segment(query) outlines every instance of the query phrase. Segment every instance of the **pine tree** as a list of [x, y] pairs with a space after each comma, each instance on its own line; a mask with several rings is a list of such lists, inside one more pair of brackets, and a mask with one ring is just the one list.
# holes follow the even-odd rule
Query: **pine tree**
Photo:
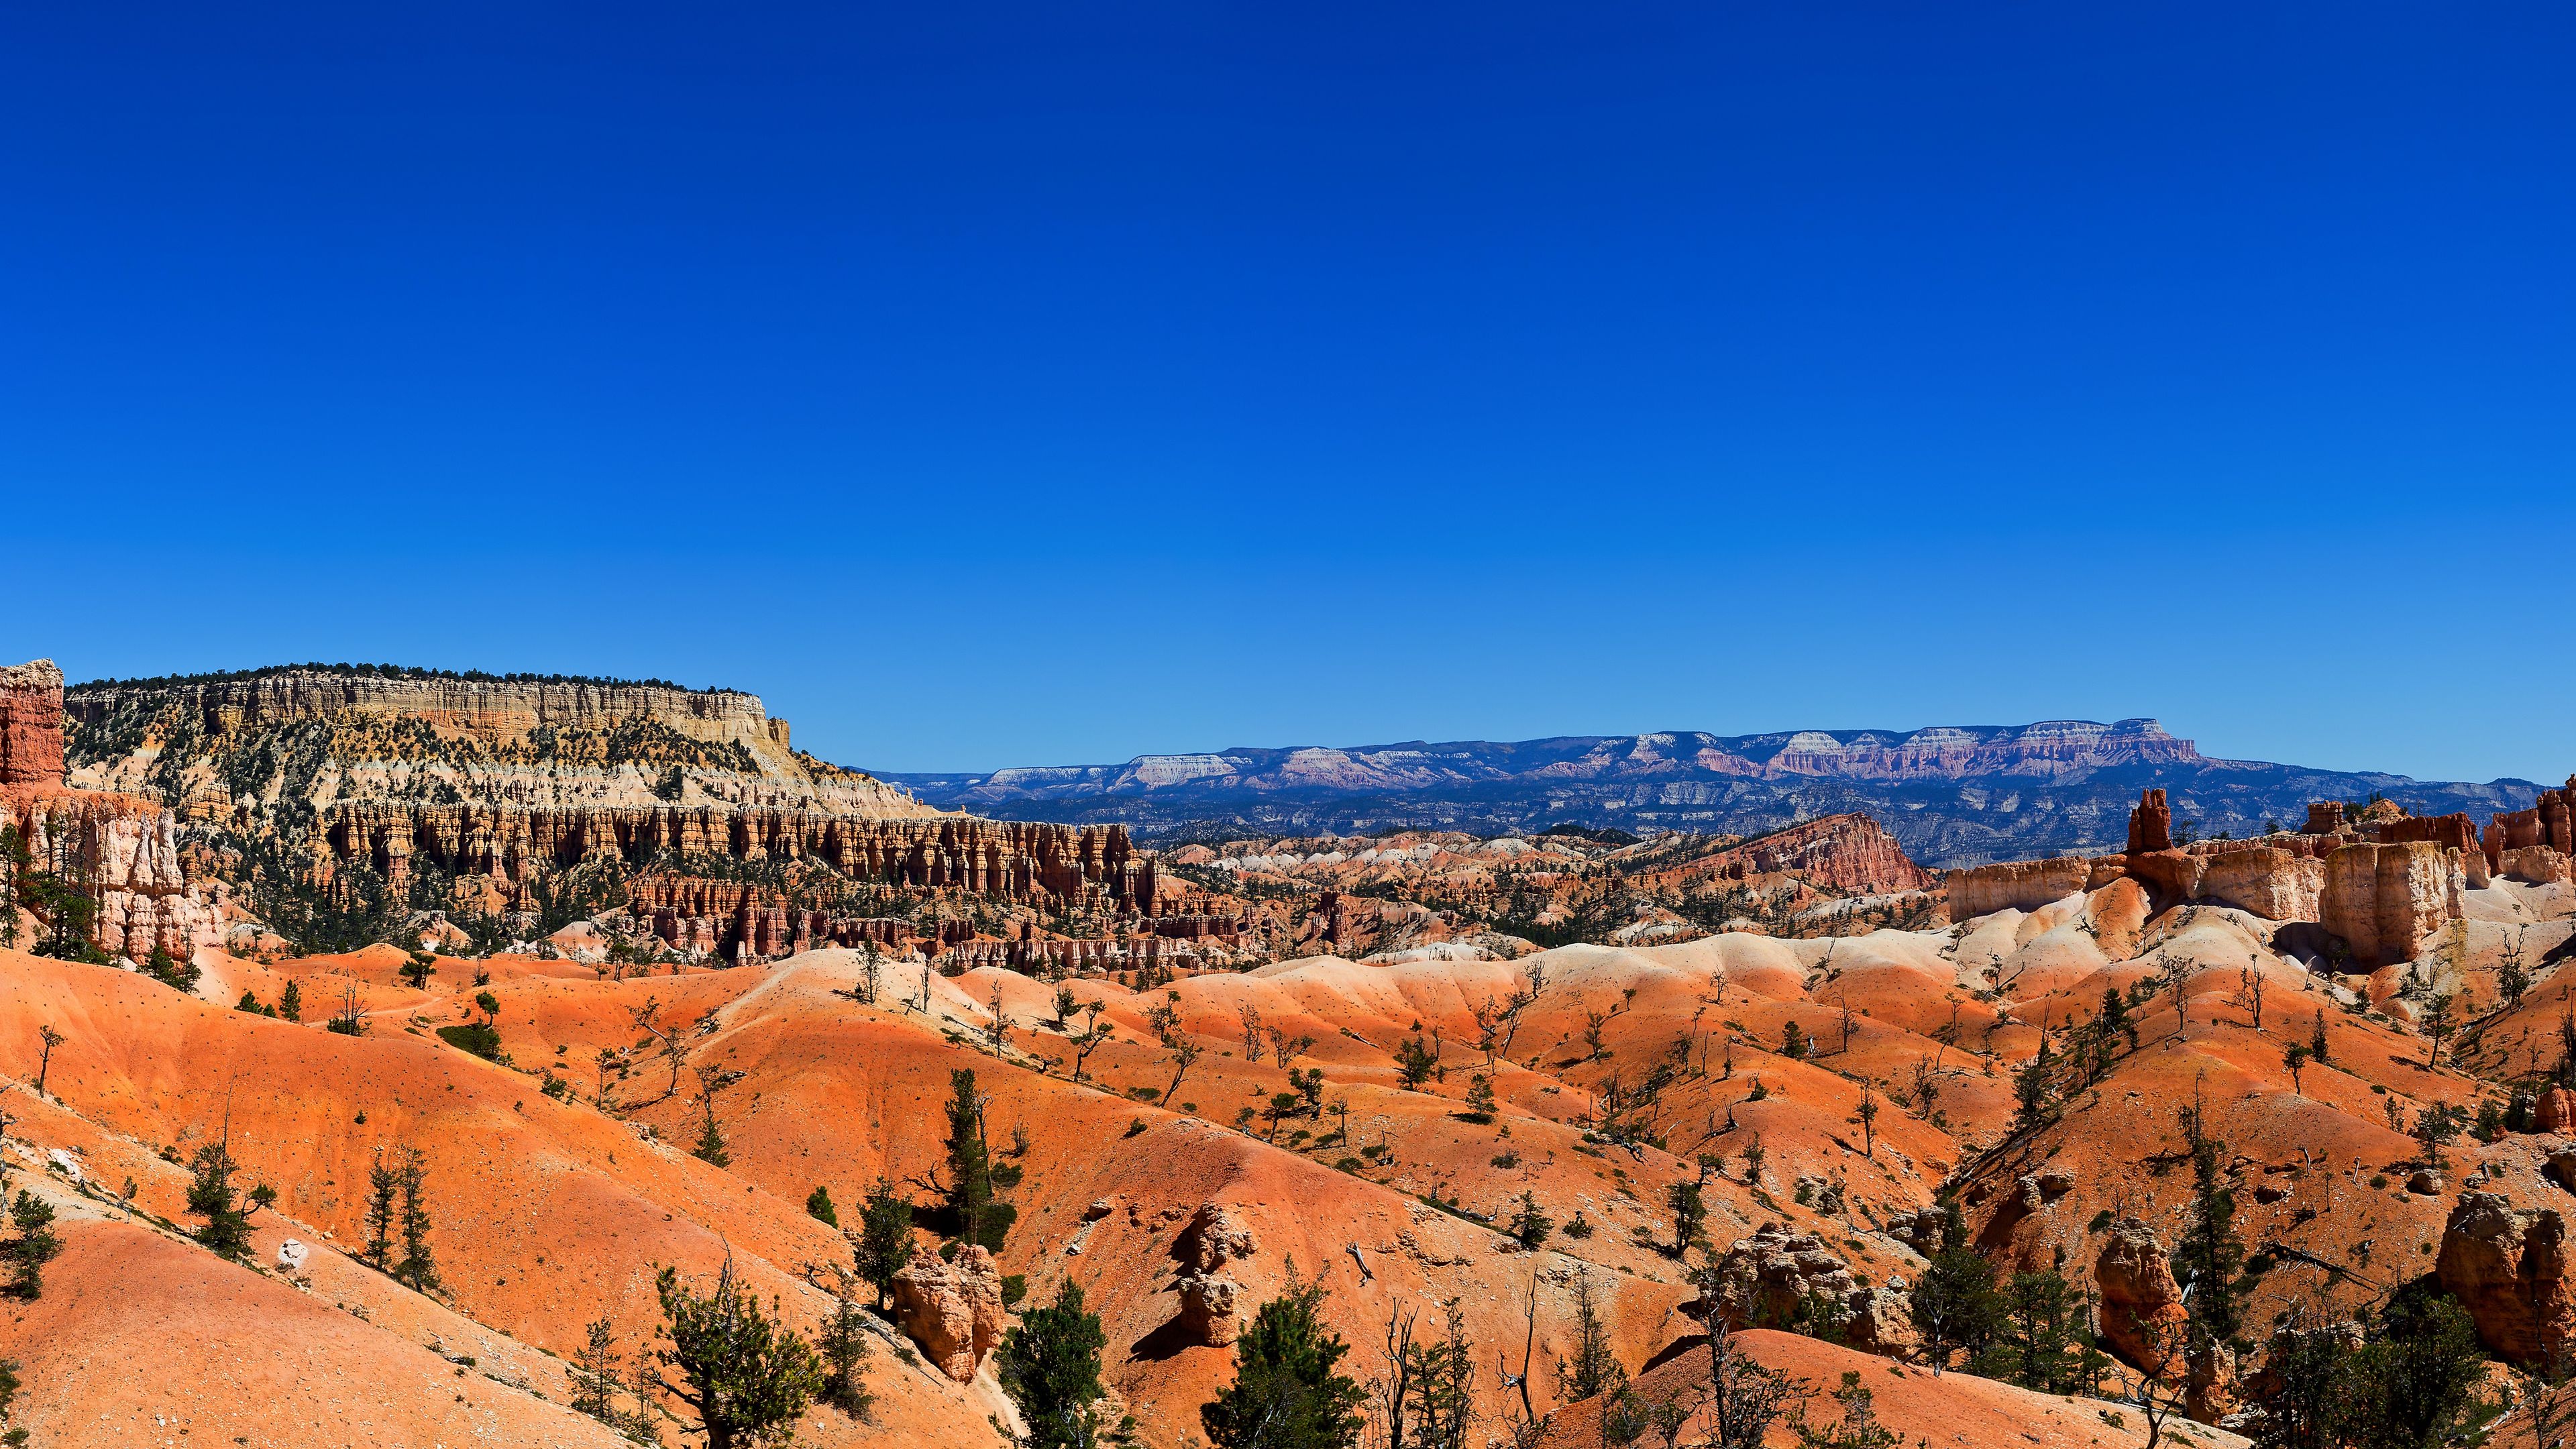
[[195, 1233], [198, 1242], [222, 1256], [238, 1260], [246, 1259], [249, 1247], [249, 1218], [263, 1196], [274, 1197], [263, 1188], [254, 1198], [254, 1208], [244, 1211], [232, 1179], [241, 1167], [229, 1154], [227, 1138], [202, 1145], [191, 1158], [192, 1181], [187, 1196], [188, 1212], [206, 1217], [208, 1222]]
[[400, 1187], [400, 1174], [380, 1148], [369, 1170], [370, 1197], [365, 1217], [366, 1239], [363, 1257], [380, 1271], [390, 1273], [392, 1266], [392, 1240], [397, 1220], [397, 1199]]
[[1579, 1270], [1573, 1286], [1575, 1319], [1573, 1345], [1557, 1364], [1559, 1399], [1569, 1402], [1614, 1393], [1627, 1383], [1627, 1374], [1611, 1343], [1609, 1325], [1603, 1315], [1597, 1285], [1588, 1266]]
[[1801, 1383], [1756, 1361], [1735, 1342], [1734, 1332], [1722, 1313], [1710, 1313], [1708, 1342], [1710, 1367], [1707, 1395], [1711, 1436], [1706, 1449], [1764, 1449], [1770, 1426], [1806, 1393]]
[[2184, 1292], [2190, 1328], [2189, 1361], [2195, 1382], [2207, 1382], [2216, 1372], [2220, 1356], [2242, 1352], [2243, 1304], [2246, 1288], [2240, 1275], [2245, 1250], [2234, 1226], [2235, 1202], [2220, 1173], [2224, 1143], [2202, 1134], [2194, 1117], [2192, 1152], [2194, 1180], [2183, 1233], [2172, 1256], [2171, 1271]]
[[2251, 1435], [2262, 1449], [2340, 1449], [2347, 1437], [2344, 1430], [2354, 1417], [2350, 1408], [2356, 1396], [2361, 1337], [2356, 1324], [2316, 1324], [2299, 1317], [2273, 1333], [2266, 1350], [2265, 1371], [2250, 1378]]
[[[660, 1445], [652, 1410], [640, 1389], [627, 1385], [611, 1322], [603, 1317], [587, 1325], [585, 1344], [567, 1367], [575, 1391], [569, 1407], [602, 1422], [636, 1444]], [[631, 1411], [620, 1408], [617, 1397], [623, 1392], [634, 1395], [638, 1406]]]
[[826, 1373], [818, 1397], [852, 1418], [866, 1419], [870, 1414], [875, 1396], [865, 1385], [860, 1371], [871, 1349], [870, 1334], [862, 1314], [852, 1299], [862, 1284], [847, 1269], [839, 1269], [833, 1308], [816, 1343]]
[[655, 1362], [680, 1376], [655, 1375], [656, 1385], [697, 1412], [707, 1449], [736, 1449], [782, 1437], [824, 1387], [826, 1370], [809, 1343], [762, 1311], [756, 1296], [739, 1282], [729, 1255], [709, 1291], [701, 1295], [680, 1279], [676, 1268], [662, 1267], [656, 1282], [668, 1347], [656, 1349]]
[[946, 1108], [949, 1127], [947, 1204], [956, 1240], [999, 1252], [1018, 1211], [998, 1198], [999, 1190], [1009, 1184], [1003, 1178], [1017, 1178], [1016, 1169], [997, 1169], [993, 1164], [983, 1125], [984, 1097], [977, 1091], [975, 1074], [970, 1068], [951, 1071], [952, 1097]]
[[6, 1262], [10, 1275], [4, 1291], [10, 1296], [30, 1301], [41, 1297], [43, 1268], [61, 1251], [61, 1240], [50, 1230], [56, 1216], [54, 1207], [21, 1188], [7, 1211], [15, 1236], [0, 1245], [0, 1261]]
[[912, 1204], [897, 1194], [892, 1180], [880, 1177], [862, 1204], [859, 1232], [853, 1246], [856, 1276], [875, 1286], [881, 1308], [891, 1295], [893, 1281], [907, 1262], [913, 1215]]
[[402, 1257], [392, 1271], [395, 1278], [419, 1292], [426, 1293], [441, 1286], [428, 1236], [432, 1226], [423, 1199], [426, 1180], [425, 1160], [417, 1148], [406, 1147], [398, 1150], [396, 1170], [400, 1195], [399, 1226], [403, 1247]]
[[1365, 1421], [1357, 1410], [1367, 1397], [1354, 1380], [1335, 1371], [1349, 1345], [1323, 1327], [1317, 1312], [1326, 1295], [1320, 1286], [1300, 1282], [1292, 1259], [1282, 1294], [1262, 1304], [1236, 1344], [1236, 1378], [1200, 1411], [1212, 1449], [1347, 1449], [1356, 1444]]
[[1703, 1188], [1699, 1182], [1685, 1179], [1671, 1184], [1667, 1190], [1668, 1204], [1673, 1215], [1674, 1227], [1672, 1242], [1664, 1248], [1668, 1257], [1681, 1258], [1699, 1237], [1706, 1223], [1707, 1213]]
[[2035, 1056], [2015, 1076], [2016, 1111], [2009, 1130], [2011, 1135], [2017, 1137], [2054, 1121], [2057, 1113], [2053, 1075], [2054, 1061], [2047, 1032], [2042, 1030]]
[[2041, 1392], [2064, 1395], [2088, 1391], [2108, 1362], [2094, 1347], [2088, 1304], [2056, 1267], [2015, 1273], [2000, 1290], [1995, 1335], [1973, 1365], [1976, 1372]]
[[1928, 1358], [1937, 1373], [1946, 1367], [1954, 1353], [1963, 1350], [1975, 1355], [1991, 1338], [2002, 1309], [1991, 1266], [1968, 1244], [1964, 1217], [1953, 1197], [1940, 1200], [1944, 1213], [1942, 1241], [1909, 1293], [1909, 1314], [1921, 1337]]
[[818, 1184], [809, 1195], [805, 1205], [810, 1216], [836, 1229], [840, 1226], [837, 1212], [826, 1185]]
[[2358, 1384], [2353, 1403], [2355, 1436], [2366, 1449], [2437, 1449], [2475, 1422], [2482, 1406], [2478, 1390], [2485, 1377], [2484, 1357], [2468, 1314], [2459, 1304], [2428, 1282], [2412, 1283], [2400, 1289], [2382, 1310], [2368, 1342], [2358, 1355]]
[[1896, 1449], [1902, 1438], [1876, 1420], [1873, 1391], [1863, 1385], [1858, 1371], [1846, 1370], [1841, 1374], [1839, 1386], [1828, 1395], [1840, 1410], [1838, 1418], [1820, 1425], [1809, 1422], [1803, 1404], [1791, 1413], [1790, 1427], [1803, 1449]]
[[301, 1023], [302, 1018], [302, 997], [299, 984], [290, 979], [283, 989], [277, 1005], [277, 1015], [285, 1021]]
[[1100, 1378], [1100, 1354], [1107, 1341], [1097, 1314], [1087, 1311], [1081, 1286], [1067, 1278], [1050, 1305], [1029, 1310], [1005, 1336], [998, 1353], [998, 1375], [1028, 1428], [1021, 1449], [1089, 1449], [1103, 1438], [1097, 1403], [1104, 1393]]
[[1543, 1213], [1533, 1191], [1525, 1190], [1515, 1204], [1505, 1230], [1526, 1248], [1535, 1249], [1544, 1243], [1554, 1227], [1554, 1222]]
[[718, 1168], [729, 1167], [730, 1161], [727, 1143], [715, 1110], [716, 1089], [713, 1079], [701, 1073], [702, 1131], [691, 1151], [692, 1155]]
[[[1473, 1386], [1476, 1373], [1473, 1342], [1466, 1337], [1464, 1312], [1460, 1300], [1452, 1297], [1443, 1304], [1444, 1334], [1440, 1340], [1408, 1344], [1404, 1372], [1411, 1389], [1405, 1424], [1398, 1427], [1401, 1449], [1468, 1449], [1474, 1418]], [[1626, 1376], [1613, 1359], [1612, 1368], [1617, 1370], [1614, 1394], [1626, 1389]]]

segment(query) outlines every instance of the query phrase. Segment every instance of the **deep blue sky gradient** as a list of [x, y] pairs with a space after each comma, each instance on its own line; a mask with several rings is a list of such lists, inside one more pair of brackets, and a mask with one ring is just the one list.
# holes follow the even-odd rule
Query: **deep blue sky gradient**
[[1623, 6], [607, 7], [24, 7], [0, 11], [0, 468], [12, 579], [0, 655], [54, 654], [77, 679], [322, 658], [656, 676], [756, 689], [826, 756], [886, 770], [979, 767], [1249, 744], [2158, 716], [2214, 753], [2467, 779], [2576, 769], [2576, 14], [2560, 6]]

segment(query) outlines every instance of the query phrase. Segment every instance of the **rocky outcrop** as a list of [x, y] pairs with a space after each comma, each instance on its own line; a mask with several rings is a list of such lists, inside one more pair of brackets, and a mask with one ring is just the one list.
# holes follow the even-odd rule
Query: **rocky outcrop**
[[2459, 854], [2429, 841], [2397, 844], [2359, 843], [2343, 846], [2327, 857], [2318, 918], [2325, 929], [2344, 940], [2355, 962], [2372, 967], [2407, 961], [2448, 921], [2459, 917], [2466, 878]]
[[2196, 895], [2201, 899], [2242, 910], [2275, 922], [2314, 921], [2318, 917], [2326, 873], [2324, 862], [2311, 854], [2267, 844], [2255, 844], [2242, 849], [2204, 856]]
[[64, 732], [63, 675], [50, 659], [38, 659], [27, 664], [0, 668], [0, 787], [60, 784], [64, 771]]
[[2171, 817], [2166, 791], [2160, 787], [2142, 790], [2139, 804], [2131, 811], [2125, 853], [2134, 856], [2148, 852], [2164, 851], [2172, 848]]
[[1855, 1348], [1893, 1356], [1910, 1351], [1918, 1342], [1903, 1310], [1901, 1293], [1862, 1286], [1848, 1265], [1821, 1237], [1773, 1223], [1731, 1246], [1710, 1275], [1715, 1287], [1701, 1307], [1733, 1327], [1783, 1327], [1796, 1323], [1811, 1303], [1827, 1305], [1840, 1319], [1846, 1341]]
[[157, 948], [184, 962], [200, 947], [221, 945], [221, 893], [203, 891], [190, 880], [179, 855], [176, 817], [155, 804], [118, 794], [64, 789], [63, 677], [50, 660], [40, 660], [0, 670], [0, 828], [16, 831], [40, 869], [58, 871], [72, 888], [98, 903], [92, 941], [110, 955], [144, 962]]
[[2447, 815], [2405, 818], [2382, 825], [2377, 832], [2377, 840], [2384, 844], [2423, 842], [2454, 850], [2484, 852], [2480, 835], [2467, 812], [2456, 812]]
[[1212, 1202], [1201, 1206], [1175, 1243], [1173, 1254], [1181, 1266], [1172, 1286], [1181, 1301], [1175, 1320], [1176, 1331], [1191, 1344], [1222, 1346], [1233, 1344], [1240, 1330], [1240, 1314], [1248, 1305], [1243, 1285], [1226, 1271], [1229, 1265], [1248, 1261], [1257, 1247], [1250, 1229], [1226, 1206]]
[[1952, 871], [1945, 877], [1952, 921], [1963, 921], [2004, 909], [2030, 910], [2084, 890], [2093, 884], [2091, 862], [2079, 857], [2061, 857], [2045, 860], [2001, 863]]
[[2505, 853], [2544, 847], [2562, 857], [2576, 856], [2576, 776], [2571, 776], [2566, 787], [2542, 791], [2531, 809], [2494, 814], [2483, 836], [2482, 845], [2493, 866], [2503, 870]]
[[2540, 1094], [2533, 1106], [2531, 1124], [2532, 1132], [2565, 1135], [2576, 1128], [2576, 1093], [2563, 1086], [2553, 1086]]
[[2318, 801], [2309, 803], [2306, 831], [2311, 834], [2335, 834], [2344, 827], [2344, 807], [2342, 801]]
[[2569, 1254], [2564, 1221], [2555, 1209], [2517, 1210], [2501, 1195], [2470, 1190], [2461, 1194], [2446, 1223], [2435, 1270], [2442, 1287], [2463, 1305], [2476, 1325], [2479, 1338], [2491, 1351], [2518, 1362], [2542, 1362], [2576, 1345], [2576, 1292], [2571, 1292]]
[[2124, 1362], [2141, 1369], [2169, 1368], [2171, 1356], [2156, 1341], [2176, 1329], [2187, 1317], [2179, 1285], [2171, 1273], [2166, 1248], [2143, 1221], [2129, 1216], [2112, 1224], [2095, 1262], [2095, 1282], [2101, 1297], [2100, 1330], [2104, 1346]]
[[1745, 880], [1764, 874], [1793, 874], [1813, 886], [1856, 894], [1876, 894], [1929, 889], [1935, 882], [1935, 874], [1916, 864], [1875, 820], [1864, 814], [1851, 813], [1822, 817], [1712, 854], [1703, 862], [1713, 879]]
[[2571, 857], [2553, 847], [2533, 845], [2497, 850], [2494, 857], [2496, 873], [2526, 883], [2538, 885], [2571, 883]]
[[640, 870], [660, 860], [712, 855], [740, 862], [817, 862], [852, 880], [921, 889], [949, 888], [1057, 912], [1129, 911], [1152, 915], [1156, 892], [1155, 868], [1120, 826], [1075, 826], [966, 818], [878, 819], [819, 812], [670, 805], [653, 807], [529, 807], [368, 801], [334, 804], [327, 809], [318, 841], [330, 860], [367, 863], [391, 884], [406, 880], [417, 861], [452, 875], [497, 877], [520, 887], [549, 872], [595, 860]]
[[896, 1322], [939, 1370], [958, 1383], [969, 1382], [1003, 1335], [1005, 1313], [1000, 1278], [989, 1253], [979, 1245], [959, 1249], [953, 1262], [944, 1261], [925, 1244], [915, 1243], [908, 1264], [896, 1274], [893, 1283]]

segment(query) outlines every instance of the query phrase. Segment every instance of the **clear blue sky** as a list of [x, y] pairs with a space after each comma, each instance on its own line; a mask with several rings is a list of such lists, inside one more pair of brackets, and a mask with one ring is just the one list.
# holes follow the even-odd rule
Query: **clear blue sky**
[[2576, 14], [2563, 6], [903, 6], [570, 6], [10, 7], [0, 21], [0, 479], [12, 585], [0, 654], [57, 656], [76, 679], [322, 658], [668, 677], [759, 690], [820, 754], [886, 770], [1083, 761], [1229, 745], [2158, 716], [2214, 753], [2477, 779], [2576, 769]]

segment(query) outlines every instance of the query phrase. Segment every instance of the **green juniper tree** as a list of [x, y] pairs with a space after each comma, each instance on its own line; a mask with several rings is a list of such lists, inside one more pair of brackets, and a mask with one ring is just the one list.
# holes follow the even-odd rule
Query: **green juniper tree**
[[853, 1243], [854, 1269], [859, 1278], [875, 1287], [880, 1309], [889, 1300], [895, 1278], [907, 1261], [913, 1218], [913, 1205], [897, 1193], [892, 1180], [880, 1176], [862, 1203], [859, 1230]]
[[1236, 1343], [1236, 1377], [1200, 1414], [1212, 1449], [1353, 1449], [1366, 1422], [1359, 1411], [1367, 1396], [1354, 1380], [1336, 1371], [1348, 1344], [1322, 1326], [1318, 1312], [1326, 1293], [1320, 1286], [1300, 1282], [1292, 1259], [1281, 1295], [1262, 1304]]
[[815, 1343], [826, 1372], [818, 1397], [853, 1419], [869, 1418], [875, 1396], [865, 1385], [860, 1371], [870, 1351], [870, 1333], [855, 1298], [865, 1285], [850, 1269], [836, 1267], [836, 1289], [831, 1310]]
[[425, 1158], [416, 1147], [397, 1148], [393, 1170], [400, 1201], [395, 1220], [402, 1243], [402, 1255], [389, 1271], [397, 1280], [424, 1294], [441, 1286], [428, 1236], [432, 1226], [424, 1199], [427, 1178]]
[[223, 1257], [246, 1260], [249, 1249], [249, 1221], [252, 1213], [274, 1201], [274, 1190], [264, 1185], [254, 1188], [249, 1199], [251, 1206], [246, 1209], [232, 1179], [242, 1168], [228, 1151], [228, 1128], [223, 1138], [203, 1145], [191, 1157], [192, 1180], [187, 1195], [187, 1210], [208, 1220], [194, 1235], [200, 1243]]
[[810, 1344], [762, 1308], [755, 1294], [738, 1280], [729, 1254], [710, 1288], [702, 1294], [681, 1279], [676, 1268], [662, 1267], [655, 1284], [664, 1320], [661, 1335], [667, 1346], [655, 1350], [654, 1362], [678, 1375], [655, 1374], [655, 1386], [695, 1411], [707, 1449], [785, 1442], [792, 1437], [794, 1424], [825, 1386], [827, 1369]]
[[1969, 1245], [1964, 1217], [1954, 1197], [1941, 1198], [1943, 1213], [1941, 1242], [1908, 1295], [1909, 1314], [1922, 1339], [1927, 1359], [1938, 1374], [1958, 1351], [1977, 1354], [1993, 1338], [2002, 1310], [1992, 1266]]
[[1021, 1449], [1093, 1449], [1106, 1435], [1098, 1405], [1105, 1392], [1100, 1379], [1100, 1355], [1107, 1341], [1098, 1315], [1087, 1310], [1082, 1288], [1067, 1277], [1051, 1304], [1029, 1310], [1006, 1334], [998, 1352], [998, 1375], [1027, 1428]]
[[946, 1202], [953, 1238], [998, 1253], [1017, 1216], [1017, 1208], [1000, 1199], [1000, 1193], [1016, 1183], [1020, 1174], [1016, 1166], [994, 1163], [986, 1135], [983, 1112], [988, 1099], [978, 1091], [972, 1068], [951, 1071], [952, 1095], [946, 1109], [948, 1122]]
[[2192, 1132], [2193, 1183], [2185, 1214], [2185, 1227], [2171, 1258], [2171, 1269], [2185, 1296], [2189, 1334], [2187, 1358], [2195, 1382], [2211, 1382], [2223, 1359], [2230, 1362], [2247, 1347], [2243, 1340], [2243, 1306], [2248, 1287], [2240, 1274], [2246, 1252], [2235, 1228], [2235, 1200], [2221, 1173], [2222, 1142], [2201, 1133], [2196, 1112]]
[[60, 1239], [50, 1230], [57, 1214], [51, 1205], [21, 1188], [8, 1208], [8, 1216], [15, 1235], [0, 1244], [0, 1261], [6, 1264], [9, 1276], [5, 1287], [0, 1289], [13, 1297], [29, 1301], [41, 1297], [43, 1268], [62, 1251]]

